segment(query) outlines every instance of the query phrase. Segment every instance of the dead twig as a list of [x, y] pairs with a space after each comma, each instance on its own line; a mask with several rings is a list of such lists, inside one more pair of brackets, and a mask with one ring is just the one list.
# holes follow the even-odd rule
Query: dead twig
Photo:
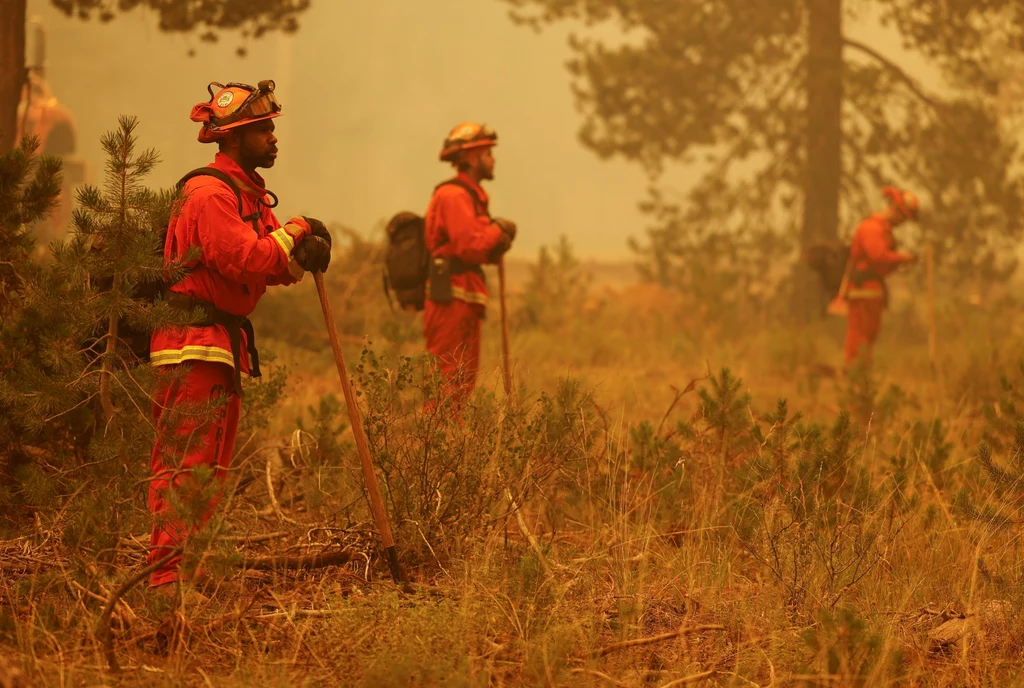
[[621, 688], [628, 688], [629, 685], [599, 671], [581, 668], [574, 668], [569, 672], [573, 674], [584, 674], [596, 677]]
[[514, 498], [509, 488], [505, 488], [506, 495], [520, 531], [537, 557], [540, 564], [544, 571], [547, 578], [552, 578], [553, 574], [549, 564], [536, 538], [530, 530], [521, 512], [521, 508]]
[[329, 617], [341, 613], [341, 610], [303, 609], [295, 609], [258, 615], [250, 618], [254, 620], [270, 620], [280, 618], [285, 618], [290, 619], [303, 617], [304, 618], [316, 618]]
[[215, 539], [226, 542], [234, 542], [248, 544], [253, 544], [265, 542], [288, 536], [289, 532], [283, 531], [257, 535], [246, 535], [220, 536]]
[[709, 678], [718, 672], [715, 670], [712, 670], [677, 679], [663, 684], [658, 688], [671, 688], [697, 682]]
[[659, 635], [617, 642], [595, 651], [590, 656], [594, 658], [600, 658], [619, 650], [653, 644], [676, 638], [685, 635], [690, 635], [710, 631], [725, 631], [725, 626], [716, 624], [708, 624], [681, 628], [675, 631], [664, 633]]
[[282, 569], [312, 569], [343, 565], [352, 560], [352, 554], [350, 550], [345, 551], [306, 556], [273, 556], [245, 558], [241, 566], [244, 569], [264, 571]]
[[283, 512], [277, 499], [273, 485], [272, 470], [271, 460], [268, 459], [266, 465], [266, 484], [272, 509], [281, 522], [293, 525], [300, 526], [301, 524], [286, 516]]
[[107, 601], [102, 613], [97, 631], [109, 669], [113, 672], [119, 672], [120, 668], [113, 645], [113, 637], [111, 633], [110, 620], [114, 609], [122, 596], [152, 573], [164, 566], [184, 552], [184, 546], [178, 546], [163, 558], [145, 567], [123, 583], [114, 592]]

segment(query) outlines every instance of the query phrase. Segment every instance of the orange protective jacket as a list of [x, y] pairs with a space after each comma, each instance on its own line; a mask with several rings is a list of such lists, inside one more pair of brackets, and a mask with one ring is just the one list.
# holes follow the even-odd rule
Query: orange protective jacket
[[[283, 228], [269, 207], [264, 180], [258, 174], [251, 178], [228, 156], [218, 152], [212, 166], [232, 176], [241, 191], [245, 216], [259, 211], [258, 231], [240, 217], [236, 196], [228, 186], [216, 178], [205, 176], [189, 179], [184, 188], [182, 206], [170, 220], [164, 251], [165, 264], [186, 254], [194, 246], [202, 250], [186, 278], [171, 287], [171, 291], [212, 303], [217, 308], [233, 315], [250, 316], [268, 285], [296, 283], [304, 272], [291, 256], [293, 249], [311, 230], [303, 218], [293, 218]], [[152, 334], [150, 361], [155, 366], [178, 364], [190, 360], [211, 361], [234, 366], [227, 328], [220, 325], [157, 330]], [[240, 365], [245, 374], [251, 369], [244, 332]]]
[[[474, 190], [479, 200], [479, 207], [466, 189], [454, 184], [443, 184], [435, 190], [425, 215], [425, 239], [427, 248], [431, 256], [454, 257], [468, 264], [481, 265], [490, 262], [489, 255], [501, 240], [502, 231], [490, 218], [488, 210], [489, 197], [483, 189], [466, 175], [460, 173], [455, 179]], [[453, 297], [464, 302], [486, 306], [489, 296], [483, 275], [472, 270], [451, 275]]]
[[877, 213], [862, 221], [856, 230], [850, 250], [851, 272], [846, 299], [884, 299], [886, 294], [885, 278], [906, 261], [903, 255], [896, 251], [890, 222]]

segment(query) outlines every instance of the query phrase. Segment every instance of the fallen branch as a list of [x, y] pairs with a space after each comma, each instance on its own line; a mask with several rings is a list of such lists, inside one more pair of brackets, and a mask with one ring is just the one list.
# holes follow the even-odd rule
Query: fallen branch
[[717, 672], [715, 669], [708, 671], [692, 675], [668, 682], [658, 687], [661, 688], [673, 688], [677, 686], [685, 685], [709, 678]]
[[[86, 588], [74, 580], [68, 579], [67, 583], [69, 587], [77, 590], [84, 595], [97, 602], [106, 603], [109, 598], [109, 593], [102, 586], [100, 589], [106, 596], [101, 595]], [[137, 620], [137, 616], [131, 608], [123, 600], [119, 600], [115, 608], [121, 616], [121, 620], [126, 626], [130, 626]]]
[[620, 688], [628, 688], [628, 684], [622, 682], [610, 676], [599, 671], [581, 668], [573, 668], [570, 673], [575, 674], [585, 674], [599, 678]]
[[152, 573], [164, 566], [183, 553], [185, 547], [179, 546], [172, 550], [168, 555], [144, 568], [123, 583], [108, 599], [102, 613], [99, 623], [98, 634], [109, 669], [113, 672], [120, 672], [120, 667], [113, 646], [113, 637], [111, 633], [110, 622], [112, 612], [122, 596]]
[[296, 610], [274, 612], [250, 617], [254, 620], [270, 620], [280, 618], [285, 618], [292, 619], [302, 617], [310, 618], [327, 617], [341, 613], [341, 610], [302, 609], [294, 609]]
[[507, 498], [521, 533], [527, 541], [530, 547], [534, 552], [547, 578], [552, 578], [553, 574], [549, 564], [537, 540], [530, 530], [521, 512], [521, 508], [514, 498], [509, 488], [506, 486], [505, 490]]
[[701, 625], [681, 628], [675, 631], [665, 633], [655, 636], [641, 638], [614, 643], [592, 653], [591, 657], [596, 658], [603, 657], [615, 651], [652, 644], [669, 640], [685, 635], [697, 634], [707, 631], [724, 631], [726, 627], [716, 624], [710, 625]]
[[268, 459], [266, 465], [266, 484], [271, 505], [273, 511], [282, 522], [297, 526], [302, 525], [294, 520], [284, 515], [276, 496], [273, 484], [271, 459]]
[[253, 544], [265, 542], [287, 536], [290, 533], [283, 531], [279, 532], [275, 532], [259, 535], [229, 535], [215, 537], [218, 541], [243, 543], [246, 544]]
[[352, 553], [348, 550], [309, 556], [274, 556], [245, 558], [242, 563], [241, 568], [246, 569], [264, 571], [282, 569], [312, 569], [343, 565], [352, 560]]

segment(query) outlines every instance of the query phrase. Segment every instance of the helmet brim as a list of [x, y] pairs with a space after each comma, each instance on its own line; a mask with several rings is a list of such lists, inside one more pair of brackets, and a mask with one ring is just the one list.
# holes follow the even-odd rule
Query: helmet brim
[[282, 112], [272, 112], [249, 119], [242, 120], [214, 128], [214, 131], [227, 131], [261, 121], [275, 118], [281, 116]]
[[456, 162], [460, 154], [467, 151], [476, 149], [493, 147], [497, 145], [497, 140], [483, 140], [479, 141], [463, 144], [446, 148], [442, 151], [439, 157], [440, 161], [445, 162]]

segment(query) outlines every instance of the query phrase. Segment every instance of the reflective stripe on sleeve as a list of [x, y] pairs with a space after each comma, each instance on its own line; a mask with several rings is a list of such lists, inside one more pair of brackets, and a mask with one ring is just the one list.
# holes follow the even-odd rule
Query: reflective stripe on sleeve
[[286, 257], [290, 256], [296, 244], [296, 237], [302, 235], [303, 229], [297, 225], [288, 224], [270, 233], [284, 253]]

